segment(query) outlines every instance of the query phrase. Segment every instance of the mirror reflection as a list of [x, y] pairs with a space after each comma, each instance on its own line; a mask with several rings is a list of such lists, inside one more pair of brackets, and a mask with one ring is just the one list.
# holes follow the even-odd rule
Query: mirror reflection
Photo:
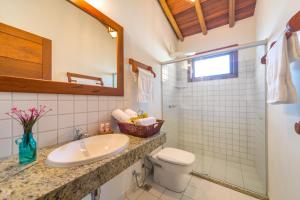
[[1, 22], [8, 25], [46, 38], [52, 41], [52, 66], [51, 73], [53, 81], [59, 81], [76, 83], [92, 85], [96, 85], [100, 87], [110, 87], [117, 88], [117, 32], [110, 27], [100, 22], [96, 19], [65, 0], [48, 0], [38, 1], [34, 0], [18, 1], [16, 7], [16, 1], [6, 0], [1, 0], [0, 15]]

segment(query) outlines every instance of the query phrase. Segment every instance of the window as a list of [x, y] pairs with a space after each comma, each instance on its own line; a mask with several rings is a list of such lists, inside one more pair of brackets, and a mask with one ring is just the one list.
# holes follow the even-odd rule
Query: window
[[219, 55], [213, 56], [196, 58], [192, 59], [192, 68], [189, 80], [192, 82], [193, 81], [211, 80], [220, 79], [233, 78], [238, 76], [238, 55], [237, 51], [233, 51], [235, 52], [231, 52]]

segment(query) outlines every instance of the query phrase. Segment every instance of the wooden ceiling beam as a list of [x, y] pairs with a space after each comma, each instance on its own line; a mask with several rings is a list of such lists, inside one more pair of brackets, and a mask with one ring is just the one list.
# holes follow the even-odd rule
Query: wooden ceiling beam
[[235, 0], [229, 0], [229, 27], [233, 27], [235, 24]]
[[166, 1], [167, 0], [159, 0], [161, 6], [172, 27], [177, 36], [178, 39], [182, 41], [184, 40], [183, 36], [175, 19]]
[[201, 1], [199, 0], [195, 0], [195, 6], [196, 12], [198, 19], [203, 35], [206, 35], [207, 33], [207, 29], [204, 16], [203, 13], [203, 11], [201, 5]]

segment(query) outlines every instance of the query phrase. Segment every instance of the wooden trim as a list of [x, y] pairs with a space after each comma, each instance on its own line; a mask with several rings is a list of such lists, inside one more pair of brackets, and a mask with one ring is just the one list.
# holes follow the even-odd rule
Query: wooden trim
[[123, 96], [124, 94], [124, 32], [123, 27], [113, 20], [92, 6], [84, 0], [66, 0], [69, 2], [73, 4], [93, 17], [103, 24], [112, 28], [118, 32], [117, 43], [117, 88], [110, 88], [113, 90], [118, 90], [122, 91]]
[[42, 63], [43, 67], [42, 74], [42, 79], [47, 80], [52, 80], [52, 41], [48, 39], [44, 38], [43, 39], [43, 43], [42, 48], [43, 48], [42, 52], [43, 52], [42, 56], [43, 60]]
[[195, 2], [195, 6], [196, 12], [198, 19], [203, 35], [206, 35], [207, 33], [207, 29], [204, 16], [203, 11], [202, 9], [200, 0], [196, 0]]
[[129, 60], [129, 64], [133, 65], [132, 66], [132, 71], [136, 73], [138, 73], [138, 68], [142, 68], [149, 71], [153, 74], [154, 78], [156, 77], [156, 73], [154, 72], [152, 67], [150, 66], [148, 66], [131, 58]]
[[[42, 93], [67, 94], [92, 95], [115, 96], [124, 96], [124, 54], [123, 50], [124, 44], [124, 34], [123, 27], [83, 0], [66, 0], [79, 8], [104, 24], [112, 28], [118, 32], [117, 43], [117, 88], [112, 88], [95, 86], [72, 83], [54, 81], [30, 78], [23, 78], [12, 76], [0, 76], [0, 91], [9, 92], [19, 92]], [[41, 38], [32, 34], [31, 40], [37, 43], [45, 45], [45, 48], [47, 48], [43, 54], [43, 66], [45, 69], [42, 73], [42, 77], [45, 79], [51, 79], [51, 48], [51, 44], [50, 40], [44, 38], [40, 39]], [[17, 32], [18, 36], [24, 38], [25, 31], [19, 30], [21, 31]], [[3, 63], [9, 65], [9, 64], [6, 60], [2, 61], [0, 59], [0, 64]], [[5, 27], [5, 31], [12, 31], [11, 27]], [[0, 29], [3, 25], [0, 22]]]
[[175, 19], [166, 1], [167, 0], [159, 0], [159, 2], [163, 11], [167, 18], [176, 35], [179, 40], [183, 41], [184, 39], [184, 38]]
[[233, 27], [235, 24], [235, 0], [229, 0], [229, 27]]
[[67, 72], [68, 82], [71, 83], [76, 83], [77, 81], [72, 79], [72, 77], [74, 77], [84, 79], [99, 81], [95, 84], [101, 85], [99, 86], [104, 86], [104, 85], [103, 81], [101, 77], [97, 77], [86, 75], [84, 75], [76, 73]]
[[[1, 42], [3, 48], [0, 49], [2, 53], [0, 57], [0, 61], [1, 75], [16, 76], [31, 78], [36, 78], [40, 79], [51, 80], [51, 70], [52, 66], [51, 55], [52, 48], [51, 44], [51, 40], [47, 39], [31, 33], [2, 23], [0, 23], [0, 32], [1, 36], [7, 39]], [[9, 53], [6, 52], [9, 51]]]
[[121, 88], [113, 88], [94, 86], [74, 83], [62, 82], [46, 80], [36, 79], [24, 78], [9, 76], [0, 76], [0, 91], [5, 92], [19, 92], [42, 93], [65, 94], [91, 95], [110, 96], [123, 96], [124, 94]]

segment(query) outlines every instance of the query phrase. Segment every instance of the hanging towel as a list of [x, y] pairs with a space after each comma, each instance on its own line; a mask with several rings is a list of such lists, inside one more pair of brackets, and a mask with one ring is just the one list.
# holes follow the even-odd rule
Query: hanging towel
[[143, 103], [147, 103], [152, 102], [153, 98], [153, 76], [149, 71], [139, 68], [138, 79], [138, 99], [137, 97], [138, 102]]
[[288, 43], [288, 47], [289, 61], [292, 62], [299, 60], [300, 60], [300, 30], [299, 32], [295, 32], [291, 34], [293, 35], [289, 38]]
[[267, 102], [271, 104], [281, 104], [296, 103], [297, 97], [296, 90], [292, 82], [291, 77], [289, 61], [288, 57], [287, 44], [287, 39], [283, 33], [276, 43], [270, 50], [267, 57], [267, 76], [268, 94], [268, 98]]

